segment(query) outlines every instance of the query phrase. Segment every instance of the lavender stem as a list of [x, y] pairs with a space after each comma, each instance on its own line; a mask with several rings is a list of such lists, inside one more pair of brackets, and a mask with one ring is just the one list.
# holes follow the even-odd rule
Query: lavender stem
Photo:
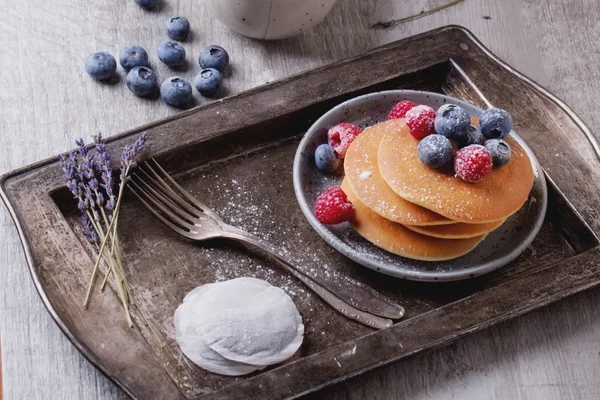
[[[118, 247], [117, 233], [115, 232], [112, 237], [112, 245], [111, 243], [112, 251], [116, 253], [118, 260], [118, 262], [121, 266], [120, 254], [120, 250]], [[100, 290], [102, 291], [104, 290], [109, 277], [111, 272], [112, 272], [112, 268], [109, 268], [105, 274], [103, 281], [101, 285]], [[116, 213], [113, 213], [113, 220], [116, 220], [118, 217], [118, 212], [114, 212]]]
[[[93, 269], [91, 278], [88, 286], [83, 305], [85, 309], [88, 306], [92, 288], [96, 277], [100, 261], [102, 257], [99, 256], [97, 259]], [[102, 255], [107, 245], [110, 234], [114, 234], [113, 230], [116, 225], [117, 218], [113, 217], [107, 230], [107, 236], [102, 240], [102, 244], [99, 251], [99, 255]], [[125, 294], [123, 288], [123, 282], [121, 282], [122, 299], [123, 304], [125, 308], [126, 315], [129, 325], [133, 328], [133, 324], [126, 301]], [[117, 198], [117, 202], [113, 214], [117, 214], [122, 201], [125, 184], [122, 183], [119, 188], [119, 192]], [[128, 175], [130, 170], [130, 166], [127, 166], [124, 176]]]

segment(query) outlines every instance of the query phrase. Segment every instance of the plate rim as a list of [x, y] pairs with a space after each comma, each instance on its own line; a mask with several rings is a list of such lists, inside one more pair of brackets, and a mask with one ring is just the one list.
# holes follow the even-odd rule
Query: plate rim
[[[397, 89], [393, 90], [379, 91], [357, 96], [343, 102], [330, 109], [315, 121], [305, 133], [296, 150], [293, 163], [293, 183], [295, 195], [302, 212], [314, 230], [331, 246], [337, 251], [362, 266], [386, 275], [414, 281], [433, 282], [444, 282], [471, 279], [489, 273], [506, 265], [521, 255], [533, 241], [541, 229], [547, 211], [548, 191], [545, 173], [531, 149], [513, 129], [510, 134], [526, 152], [530, 159], [534, 172], [534, 181], [539, 181], [541, 188], [541, 212], [524, 240], [509, 253], [501, 257], [470, 268], [447, 272], [421, 271], [402, 269], [388, 263], [363, 256], [361, 253], [339, 239], [337, 235], [324, 227], [316, 218], [312, 210], [308, 205], [307, 199], [301, 184], [302, 180], [302, 173], [301, 169], [303, 154], [322, 121], [326, 119], [330, 114], [355, 102], [383, 96], [424, 95], [440, 97], [449, 102], [477, 110], [482, 113], [482, 108], [445, 94], [426, 91]], [[394, 257], [403, 257], [398, 255]]]

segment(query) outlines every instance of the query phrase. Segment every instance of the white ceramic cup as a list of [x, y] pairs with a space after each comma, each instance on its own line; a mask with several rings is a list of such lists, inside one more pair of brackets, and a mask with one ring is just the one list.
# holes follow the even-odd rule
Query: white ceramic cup
[[271, 40], [282, 39], [305, 32], [313, 27], [325, 18], [337, 0], [203, 0], [213, 16], [233, 30], [245, 36], [254, 38]]

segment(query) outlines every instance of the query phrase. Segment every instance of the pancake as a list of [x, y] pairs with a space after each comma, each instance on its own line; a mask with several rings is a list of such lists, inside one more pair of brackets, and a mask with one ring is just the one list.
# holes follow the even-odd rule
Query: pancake
[[445, 225], [429, 226], [415, 226], [405, 225], [406, 228], [424, 235], [445, 239], [457, 239], [470, 238], [489, 233], [500, 227], [506, 220], [498, 220], [500, 221], [480, 224], [474, 224], [458, 223]]
[[411, 136], [406, 125], [396, 125], [398, 129], [388, 129], [381, 141], [378, 153], [378, 163], [381, 176], [394, 192], [405, 199], [458, 222], [473, 223], [486, 223], [505, 219], [520, 209], [527, 199], [533, 185], [534, 176], [530, 160], [522, 147], [510, 136], [504, 139], [511, 146], [512, 156], [510, 162], [505, 166], [493, 169], [488, 176], [478, 183], [468, 183], [455, 176], [451, 166], [445, 169], [433, 169], [420, 162], [417, 155], [418, 141]]
[[379, 145], [383, 137], [389, 129], [397, 130], [406, 125], [403, 119], [396, 119], [367, 128], [353, 141], [346, 153], [344, 161], [344, 170], [346, 178], [352, 190], [362, 203], [386, 219], [406, 225], [415, 225], [420, 226], [450, 224], [454, 221], [406, 200], [394, 192], [383, 179], [379, 171], [377, 160]]
[[348, 179], [343, 179], [342, 188], [355, 208], [355, 216], [351, 224], [358, 234], [375, 245], [394, 254], [408, 258], [427, 261], [440, 261], [453, 259], [461, 256], [469, 252], [474, 248], [484, 239], [486, 235], [479, 236], [467, 239], [443, 239], [422, 235], [406, 228], [402, 225], [385, 219], [361, 203], [348, 184]]

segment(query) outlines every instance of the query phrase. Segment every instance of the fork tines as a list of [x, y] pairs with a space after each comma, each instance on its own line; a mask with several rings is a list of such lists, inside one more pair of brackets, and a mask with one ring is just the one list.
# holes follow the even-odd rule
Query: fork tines
[[158, 218], [169, 227], [181, 234], [188, 237], [196, 222], [207, 215], [218, 218], [218, 216], [181, 187], [153, 158], [152, 165], [147, 161], [133, 173], [129, 182], [129, 186], [134, 195]]

